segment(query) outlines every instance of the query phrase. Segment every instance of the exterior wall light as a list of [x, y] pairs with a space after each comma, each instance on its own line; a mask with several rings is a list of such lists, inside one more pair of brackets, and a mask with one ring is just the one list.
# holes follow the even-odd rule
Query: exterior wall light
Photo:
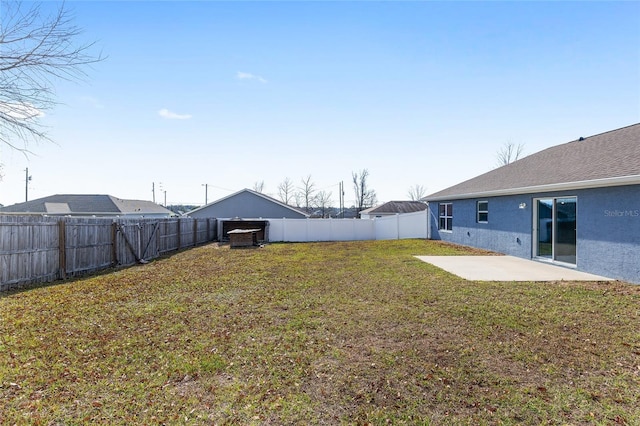
[[519, 209], [525, 209], [527, 205], [527, 204], [523, 202], [524, 203], [520, 203], [519, 205]]

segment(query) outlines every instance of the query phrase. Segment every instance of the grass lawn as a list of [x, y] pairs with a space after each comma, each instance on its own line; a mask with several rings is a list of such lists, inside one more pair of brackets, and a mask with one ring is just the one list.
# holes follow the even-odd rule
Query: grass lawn
[[77, 424], [360, 424], [470, 424], [565, 424], [640, 425], [640, 287], [621, 283], [555, 282], [551, 283], [469, 282], [415, 259], [412, 255], [450, 255], [480, 252], [422, 239], [398, 241], [276, 244], [253, 250], [231, 250], [214, 244], [186, 251], [151, 263], [98, 276], [0, 296], [0, 424], [72, 425]]

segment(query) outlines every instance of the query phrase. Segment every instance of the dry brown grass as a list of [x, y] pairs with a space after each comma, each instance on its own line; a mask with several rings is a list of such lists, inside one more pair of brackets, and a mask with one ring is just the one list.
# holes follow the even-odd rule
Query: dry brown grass
[[621, 283], [522, 283], [468, 282], [415, 259], [412, 255], [469, 254], [465, 248], [429, 241], [396, 241], [269, 245], [257, 250], [235, 250], [211, 245], [186, 251], [152, 263], [91, 278], [5, 295], [0, 300], [0, 423], [5, 424], [593, 424], [640, 424], [640, 287]]

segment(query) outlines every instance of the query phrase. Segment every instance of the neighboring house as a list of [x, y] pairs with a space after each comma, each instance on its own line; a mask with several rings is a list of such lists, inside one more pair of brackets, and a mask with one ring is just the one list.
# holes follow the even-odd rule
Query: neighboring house
[[491, 250], [519, 257], [549, 262], [604, 276], [640, 284], [640, 124], [633, 125], [549, 148], [424, 198], [429, 203], [430, 217], [430, 238]]
[[360, 219], [370, 219], [394, 215], [397, 214], [412, 213], [427, 210], [427, 204], [422, 201], [390, 201], [380, 205], [360, 211]]
[[328, 207], [324, 209], [317, 209], [311, 213], [310, 217], [321, 218], [359, 218], [359, 213], [358, 209], [354, 206], [351, 207], [346, 207], [342, 209], [335, 207]]
[[301, 210], [258, 192], [248, 189], [244, 189], [186, 213], [186, 216], [197, 218], [306, 218], [310, 215]]
[[141, 217], [150, 218], [158, 218], [175, 216], [171, 211], [150, 201], [138, 200], [126, 200], [107, 195], [64, 194], [66, 195], [55, 195], [16, 204], [0, 208], [0, 214], [6, 213], [17, 214], [38, 214], [52, 216], [116, 217], [135, 218]]

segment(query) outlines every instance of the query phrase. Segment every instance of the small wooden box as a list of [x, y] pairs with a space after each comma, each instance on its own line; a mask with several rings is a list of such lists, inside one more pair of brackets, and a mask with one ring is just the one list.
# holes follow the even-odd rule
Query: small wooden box
[[235, 229], [228, 232], [229, 237], [230, 241], [230, 248], [235, 248], [252, 247], [258, 245], [257, 234], [261, 229]]

